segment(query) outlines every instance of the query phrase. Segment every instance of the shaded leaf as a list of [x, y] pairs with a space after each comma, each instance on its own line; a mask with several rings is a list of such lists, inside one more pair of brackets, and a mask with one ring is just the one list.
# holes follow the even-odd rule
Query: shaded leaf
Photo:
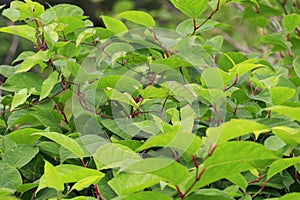
[[18, 145], [17, 147], [10, 149], [3, 154], [3, 161], [4, 161], [14, 167], [19, 169], [21, 168], [31, 161], [36, 155], [39, 151], [40, 150], [36, 147], [35, 147], [25, 144], [21, 145]]

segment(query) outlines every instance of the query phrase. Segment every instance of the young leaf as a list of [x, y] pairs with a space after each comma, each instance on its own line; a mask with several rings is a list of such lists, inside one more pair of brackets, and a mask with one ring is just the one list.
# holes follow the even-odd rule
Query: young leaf
[[102, 19], [106, 28], [111, 31], [115, 33], [116, 34], [123, 32], [127, 32], [128, 30], [124, 23], [121, 20], [106, 16], [102, 16]]
[[156, 135], [148, 139], [144, 144], [139, 147], [136, 151], [140, 151], [153, 147], [168, 147], [173, 148], [182, 153], [186, 152], [187, 153], [191, 154], [195, 154], [199, 149], [202, 143], [201, 138], [196, 135], [191, 133], [187, 133], [183, 132], [183, 133], [178, 132], [178, 133], [174, 132], [170, 132], [168, 133]]
[[127, 11], [120, 13], [114, 17], [118, 18], [122, 18], [135, 23], [138, 24], [140, 24], [147, 27], [151, 27], [155, 26], [155, 22], [151, 15], [148, 14], [148, 13], [141, 11], [135, 11], [131, 10], [133, 11]]
[[135, 162], [142, 159], [140, 156], [129, 148], [119, 144], [110, 143], [99, 147], [93, 156], [96, 161], [97, 167], [99, 169], [112, 168], [116, 168], [122, 166], [124, 161], [135, 161]]
[[129, 173], [125, 173], [123, 172], [114, 177], [113, 179], [108, 182], [109, 186], [120, 196], [125, 195], [139, 191], [140, 191], [148, 187], [150, 187], [156, 184], [160, 181], [160, 178], [154, 175], [142, 173], [140, 174]]
[[120, 171], [123, 171], [133, 173], [150, 173], [158, 176], [165, 180], [169, 181], [174, 184], [179, 184], [184, 181], [189, 175], [188, 168], [179, 163], [174, 160], [169, 159], [165, 158], [149, 158], [133, 163], [125, 163], [128, 165], [123, 165]]
[[24, 72], [28, 71], [33, 67], [40, 62], [44, 62], [49, 60], [51, 56], [52, 53], [48, 50], [44, 51], [40, 51], [35, 54], [35, 55], [25, 58], [25, 59], [18, 69], [16, 70], [17, 74], [19, 72]]
[[96, 30], [92, 28], [88, 29], [87, 29], [80, 33], [77, 38], [76, 41], [76, 46], [77, 48], [80, 44], [80, 43], [93, 36], [96, 34]]
[[221, 143], [226, 141], [240, 136], [258, 131], [266, 130], [269, 128], [268, 127], [252, 120], [242, 119], [231, 119], [230, 121], [226, 122], [220, 126], [218, 127], [209, 127], [206, 131], [207, 137], [211, 140], [218, 143]]
[[[44, 172], [44, 181], [45, 187], [53, 188], [57, 190], [57, 191], [61, 191], [64, 190], [64, 183], [59, 173], [55, 167], [50, 163], [47, 161], [45, 161]], [[40, 183], [41, 185], [41, 182]]]
[[171, 0], [171, 3], [178, 9], [183, 13], [188, 16], [192, 18], [196, 18], [199, 17], [200, 14], [206, 10], [208, 4], [208, 0]]
[[281, 106], [275, 106], [267, 108], [267, 110], [273, 111], [279, 114], [285, 115], [286, 116], [294, 120], [300, 121], [300, 108], [298, 107]]
[[84, 152], [80, 145], [73, 139], [65, 135], [59, 133], [53, 132], [40, 132], [38, 133], [34, 133], [34, 135], [40, 135], [45, 137], [51, 140], [52, 140], [58, 144], [59, 144], [70, 151], [75, 154], [78, 158], [83, 159]]
[[43, 83], [41, 87], [41, 91], [39, 101], [40, 101], [48, 96], [52, 90], [55, 85], [60, 81], [60, 77], [58, 73], [58, 72], [55, 71], [51, 73], [48, 77]]
[[16, 148], [10, 149], [3, 154], [3, 161], [4, 161], [14, 167], [20, 169], [33, 159], [39, 151], [40, 150], [36, 147], [30, 146], [31, 145], [27, 145], [23, 144], [25, 145], [18, 145]]
[[26, 102], [27, 98], [31, 95], [29, 94], [28, 93], [28, 89], [24, 88], [17, 92], [15, 94], [13, 97], [12, 103], [11, 104], [11, 108], [9, 109], [13, 110], [18, 106]]
[[8, 189], [16, 190], [22, 183], [22, 179], [20, 174], [19, 171], [10, 165], [2, 161], [0, 161], [0, 172], [1, 170], [0, 177], [0, 187], [3, 188], [10, 188]]
[[72, 186], [71, 191], [74, 190], [80, 191], [84, 189], [85, 188], [89, 187], [90, 185], [94, 185], [98, 183], [100, 181], [102, 177], [100, 176], [91, 176], [87, 177], [79, 181]]
[[278, 173], [282, 171], [287, 168], [300, 162], [300, 157], [294, 157], [292, 158], [286, 158], [278, 160], [277, 160], [270, 165], [267, 175], [268, 180], [269, 179]]
[[28, 25], [15, 25], [13, 26], [2, 27], [0, 28], [0, 32], [2, 32], [7, 33], [19, 36], [29, 40], [34, 43], [35, 43], [37, 39], [36, 36], [36, 29], [33, 28]]
[[72, 183], [77, 182], [87, 177], [92, 177], [96, 176], [102, 178], [104, 177], [104, 174], [101, 172], [97, 170], [88, 168], [83, 168], [85, 167], [75, 165], [67, 164], [62, 164], [55, 167], [57, 170], [61, 175], [62, 179], [64, 182], [65, 183]]
[[286, 87], [274, 87], [270, 89], [270, 91], [271, 95], [273, 104], [277, 105], [285, 102], [294, 96], [295, 92], [296, 92], [295, 89]]

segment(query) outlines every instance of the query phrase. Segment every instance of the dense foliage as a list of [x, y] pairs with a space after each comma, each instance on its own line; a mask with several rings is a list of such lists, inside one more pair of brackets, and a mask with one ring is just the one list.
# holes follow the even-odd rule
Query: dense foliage
[[[300, 199], [300, 182], [298, 177], [300, 170], [300, 104], [299, 100], [300, 72], [300, 18], [298, 1], [274, 0], [169, 0], [174, 7], [187, 16], [186, 20], [179, 23], [175, 30], [158, 28], [152, 16], [145, 12], [133, 10], [124, 11], [113, 16], [100, 16], [106, 28], [95, 27], [79, 7], [63, 3], [46, 9], [39, 3], [26, 0], [11, 2], [10, 7], [3, 10], [2, 15], [11, 21], [11, 25], [1, 27], [0, 32], [13, 34], [26, 39], [32, 43], [37, 51], [24, 51], [9, 65], [0, 65], [0, 72], [6, 79], [2, 85], [0, 131], [0, 199], [124, 199], [128, 200], [149, 199], [179, 199], [183, 200], [206, 199], [222, 200], [281, 199]], [[248, 33], [262, 32], [253, 49], [233, 41], [229, 33], [237, 31], [239, 27], [229, 25], [235, 14], [214, 20], [216, 16], [228, 7], [243, 13], [243, 23], [250, 24]], [[227, 51], [222, 47], [224, 39], [240, 51]], [[205, 33], [222, 30], [223, 35]]]

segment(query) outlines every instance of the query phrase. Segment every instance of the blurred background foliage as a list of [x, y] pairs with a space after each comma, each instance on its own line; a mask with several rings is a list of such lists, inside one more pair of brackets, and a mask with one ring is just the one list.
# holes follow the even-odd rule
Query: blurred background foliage
[[[216, 28], [205, 31], [202, 35], [203, 39], [211, 38], [215, 35], [222, 35], [224, 39], [223, 51], [240, 51], [245, 53], [258, 55], [265, 58], [270, 51], [265, 47], [259, 44], [259, 39], [261, 35], [273, 32], [280, 32], [281, 28], [277, 24], [282, 20], [276, 17], [283, 13], [283, 9], [280, 0], [244, 0], [243, 4], [233, 3], [221, 8], [222, 12], [217, 12], [212, 19], [222, 23]], [[86, 15], [94, 22], [95, 26], [103, 26], [101, 19], [101, 15], [106, 15], [113, 16], [125, 10], [142, 10], [147, 12], [154, 17], [158, 26], [175, 30], [177, 25], [188, 18], [175, 9], [169, 0], [35, 0], [47, 7], [65, 3], [77, 5], [84, 10]], [[31, 43], [23, 39], [11, 35], [0, 33], [0, 64], [10, 64], [13, 59], [21, 52], [25, 50], [34, 49]], [[299, 8], [299, 4], [298, 0], [288, 0], [286, 6], [287, 9]], [[0, 18], [0, 26], [9, 25], [10, 22], [2, 16]], [[258, 14], [253, 2], [258, 2], [262, 5], [265, 5], [265, 8], [260, 6], [260, 14]], [[0, 0], [0, 5], [6, 5], [7, 8], [12, 0]], [[294, 50], [300, 49], [300, 42], [294, 40], [293, 45]], [[210, 9], [199, 18], [205, 19], [210, 13]], [[256, 17], [262, 17], [258, 21]], [[246, 19], [245, 16], [252, 16]], [[284, 12], [289, 12], [289, 9]], [[291, 12], [295, 12], [293, 9]]]

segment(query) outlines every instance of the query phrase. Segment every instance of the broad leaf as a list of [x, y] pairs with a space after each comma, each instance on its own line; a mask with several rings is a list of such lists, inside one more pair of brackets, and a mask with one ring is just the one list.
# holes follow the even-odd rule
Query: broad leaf
[[42, 186], [46, 187], [53, 188], [57, 190], [58, 191], [60, 191], [64, 190], [64, 183], [59, 173], [55, 167], [50, 163], [47, 161], [45, 161], [44, 171], [43, 180], [44, 181], [40, 181], [39, 189], [41, 186], [41, 184], [45, 184]]
[[115, 33], [116, 34], [123, 32], [127, 32], [128, 30], [124, 23], [120, 20], [110, 17], [106, 16], [102, 16], [102, 19], [107, 29]]
[[135, 162], [142, 159], [140, 156], [129, 148], [119, 144], [110, 143], [99, 147], [93, 156], [96, 161], [97, 167], [98, 169], [113, 168], [121, 167], [122, 166], [124, 162]]
[[55, 71], [51, 73], [48, 77], [43, 83], [41, 87], [41, 91], [39, 100], [41, 100], [47, 97], [50, 93], [55, 85], [60, 81], [60, 77], [58, 73], [58, 72]]
[[192, 18], [197, 18], [200, 14], [206, 10], [208, 4], [208, 0], [171, 0], [171, 3], [178, 9], [183, 13], [188, 16]]
[[89, 187], [90, 185], [94, 185], [98, 183], [102, 177], [100, 176], [89, 176], [79, 181], [72, 186], [71, 190], [75, 190], [79, 191], [84, 189], [85, 188]]
[[155, 26], [155, 22], [151, 15], [148, 14], [148, 13], [141, 11], [127, 11], [120, 13], [114, 17], [118, 18], [122, 18], [135, 23], [138, 24], [140, 24], [147, 27], [151, 27]]
[[28, 25], [16, 25], [14, 26], [9, 26], [0, 28], [0, 32], [8, 33], [16, 35], [24, 38], [30, 40], [30, 41], [35, 43], [37, 39], [36, 36], [36, 29], [33, 28]]
[[29, 96], [31, 95], [29, 94], [28, 93], [28, 89], [24, 88], [17, 92], [15, 94], [13, 97], [11, 107], [10, 109], [13, 110], [18, 106], [24, 104]]
[[279, 114], [285, 115], [286, 116], [294, 120], [300, 121], [300, 108], [298, 107], [281, 106], [275, 106], [267, 108], [267, 110], [273, 111]]
[[[200, 179], [193, 188], [193, 190], [204, 186], [215, 181], [235, 174], [239, 172], [242, 172], [253, 169], [261, 169], [266, 167], [274, 161], [278, 159], [278, 156], [274, 154], [274, 152], [267, 149], [262, 145], [253, 142], [243, 141], [238, 141], [234, 142], [229, 142], [218, 145], [213, 153], [204, 163], [204, 172]], [[189, 182], [188, 181], [187, 187], [190, 185], [194, 178], [193, 176]]]
[[72, 183], [77, 182], [86, 178], [87, 177], [98, 177], [103, 178], [104, 176], [105, 175], [101, 172], [97, 170], [88, 168], [83, 168], [85, 167], [75, 165], [67, 164], [62, 164], [55, 167], [57, 170], [61, 175], [62, 179], [64, 182], [65, 183]]
[[209, 139], [215, 142], [220, 143], [224, 142], [228, 140], [233, 139], [246, 134], [253, 133], [259, 131], [268, 130], [268, 127], [252, 120], [242, 119], [233, 119], [217, 127], [210, 127], [206, 130], [207, 136]]
[[160, 178], [154, 175], [142, 173], [141, 174], [127, 173], [122, 172], [116, 176], [111, 180], [108, 183], [111, 188], [119, 195], [124, 195], [143, 190], [144, 189], [148, 187], [150, 187], [156, 184], [160, 181]]
[[174, 160], [169, 159], [165, 158], [149, 158], [133, 163], [127, 163], [127, 166], [123, 165], [120, 171], [123, 171], [133, 173], [150, 173], [158, 176], [167, 181], [169, 181], [174, 184], [179, 184], [185, 180], [185, 178], [189, 176], [188, 170], [189, 169]]
[[8, 91], [13, 92], [17, 92], [22, 89], [26, 88], [28, 89], [35, 88], [35, 90], [40, 91], [43, 80], [41, 77], [31, 72], [25, 72], [23, 73], [19, 73], [15, 74], [7, 79], [3, 85], [2, 84], [2, 89]]
[[17, 68], [16, 72], [24, 72], [28, 71], [37, 64], [41, 62], [44, 62], [49, 60], [52, 53], [50, 51], [46, 50], [47, 51], [40, 51], [35, 54], [35, 55], [25, 58], [25, 59], [18, 69]]
[[10, 188], [8, 189], [16, 190], [22, 183], [22, 179], [20, 174], [17, 169], [16, 169], [10, 165], [2, 161], [0, 161], [0, 172], [1, 170], [0, 177], [0, 187], [3, 188]]
[[70, 151], [75, 154], [78, 158], [83, 159], [84, 152], [80, 145], [73, 139], [65, 135], [59, 133], [53, 132], [40, 132], [38, 133], [34, 133], [34, 134], [43, 136], [59, 144]]
[[270, 165], [267, 175], [268, 180], [269, 179], [273, 176], [287, 168], [298, 163], [300, 163], [300, 157], [295, 157], [293, 158], [286, 158], [278, 160], [277, 160]]
[[18, 144], [27, 144], [32, 145], [36, 143], [39, 140], [40, 136], [38, 135], [32, 135], [32, 133], [42, 132], [40, 131], [42, 130], [30, 128], [24, 128], [26, 129], [22, 129], [11, 132], [7, 137], [12, 140]]
[[25, 144], [21, 145], [19, 145], [16, 147], [12, 149], [10, 149], [3, 154], [3, 161], [4, 161], [14, 167], [19, 169], [21, 168], [31, 161], [36, 155], [39, 151], [40, 150], [36, 147], [35, 147]]
[[282, 22], [284, 29], [288, 32], [292, 32], [300, 23], [300, 15], [295, 13], [287, 15], [286, 14], [283, 18]]

